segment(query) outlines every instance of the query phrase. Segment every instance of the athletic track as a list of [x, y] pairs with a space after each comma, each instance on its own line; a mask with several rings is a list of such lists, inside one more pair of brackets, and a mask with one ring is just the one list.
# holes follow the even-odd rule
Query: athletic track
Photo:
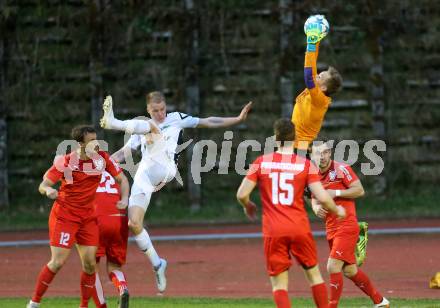
[[[259, 225], [217, 226], [158, 228], [153, 227], [149, 229], [158, 252], [168, 260], [168, 288], [165, 296], [206, 297], [271, 297], [270, 285], [264, 269], [263, 251]], [[429, 279], [435, 272], [440, 271], [440, 220], [415, 220], [411, 221], [371, 221], [367, 262], [362, 268], [370, 277], [379, 290], [387, 297], [418, 298], [440, 298], [440, 289], [434, 290], [428, 288]], [[36, 277], [42, 265], [49, 260], [49, 249], [46, 243], [48, 231], [0, 232], [0, 271], [2, 275], [0, 282], [0, 297], [29, 297], [32, 292]], [[137, 249], [132, 242], [128, 250], [127, 264], [125, 268], [132, 296], [153, 296], [157, 293], [149, 261]], [[48, 291], [47, 296], [78, 296], [80, 263], [77, 255], [74, 251], [66, 265], [57, 276]], [[290, 283], [289, 288], [291, 296], [310, 296], [310, 292], [299, 267], [294, 265], [290, 272]], [[327, 243], [322, 235], [322, 224], [314, 224], [322, 273], [326, 278], [325, 267], [328, 250]], [[348, 280], [344, 280], [344, 296], [358, 297], [364, 295]], [[104, 275], [103, 284], [107, 295], [116, 295], [112, 285]]]

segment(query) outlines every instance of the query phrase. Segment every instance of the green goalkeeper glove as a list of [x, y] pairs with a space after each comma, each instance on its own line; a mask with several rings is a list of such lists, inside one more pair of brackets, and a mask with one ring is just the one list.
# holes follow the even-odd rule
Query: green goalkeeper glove
[[321, 31], [321, 26], [317, 23], [309, 23], [306, 27], [307, 44], [315, 44], [319, 42], [324, 36]]

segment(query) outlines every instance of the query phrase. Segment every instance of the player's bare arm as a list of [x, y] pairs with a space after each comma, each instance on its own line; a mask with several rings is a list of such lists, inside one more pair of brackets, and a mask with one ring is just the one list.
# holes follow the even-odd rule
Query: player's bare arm
[[120, 163], [124, 161], [125, 160], [124, 149], [126, 147], [123, 147], [111, 155], [111, 157], [115, 162]]
[[197, 128], [216, 128], [227, 127], [235, 125], [245, 121], [252, 106], [253, 102], [250, 102], [244, 106], [240, 113], [237, 117], [215, 117], [201, 118], [198, 125], [197, 124]]
[[42, 182], [40, 184], [38, 189], [40, 193], [41, 194], [46, 196], [50, 199], [55, 200], [58, 196], [58, 191], [51, 186], [54, 186], [56, 184], [52, 182], [52, 181], [45, 177], [44, 177]]
[[124, 173], [121, 172], [119, 175], [115, 176], [116, 181], [120, 186], [121, 199], [118, 201], [116, 205], [118, 209], [124, 209], [128, 206], [129, 190], [130, 192], [129, 184], [128, 180]]
[[255, 203], [250, 200], [250, 195], [256, 186], [257, 183], [246, 178], [244, 178], [237, 192], [236, 197], [238, 201], [243, 207], [245, 215], [252, 221], [256, 220], [256, 207]]
[[315, 182], [308, 185], [313, 194], [319, 202], [323, 207], [325, 209], [335, 214], [340, 218], [345, 218], [346, 215], [345, 210], [342, 206], [337, 206], [333, 200], [333, 198], [329, 195], [320, 182]]
[[361, 197], [365, 195], [365, 193], [364, 189], [360, 180], [353, 181], [355, 182], [350, 183], [349, 188], [348, 188], [344, 190], [334, 190], [328, 189], [327, 191], [330, 195], [333, 198], [338, 197], [350, 199], [355, 199]]
[[125, 157], [128, 157], [130, 152], [133, 150], [126, 144], [120, 149], [111, 155], [111, 157], [115, 162], [120, 163], [124, 161], [125, 161]]
[[328, 214], [328, 210], [324, 209], [320, 203], [314, 198], [312, 198], [311, 201], [311, 205], [312, 209], [316, 216], [322, 219], [325, 219], [327, 214]]

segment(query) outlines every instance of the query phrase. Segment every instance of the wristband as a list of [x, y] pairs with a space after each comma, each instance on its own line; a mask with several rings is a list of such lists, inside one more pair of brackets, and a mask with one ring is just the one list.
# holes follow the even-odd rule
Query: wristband
[[341, 190], [336, 190], [335, 193], [336, 198], [337, 197], [341, 196]]
[[312, 43], [307, 43], [306, 51], [309, 52], [316, 52], [316, 44]]

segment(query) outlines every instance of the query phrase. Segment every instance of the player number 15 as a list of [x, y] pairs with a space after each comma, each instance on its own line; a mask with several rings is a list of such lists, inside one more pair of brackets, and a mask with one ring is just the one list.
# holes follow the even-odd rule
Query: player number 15
[[288, 181], [292, 181], [294, 177], [294, 173], [283, 173], [273, 172], [268, 175], [272, 180], [272, 202], [275, 206], [279, 204], [282, 205], [290, 206], [293, 204], [294, 194], [294, 188], [292, 182], [288, 183]]

